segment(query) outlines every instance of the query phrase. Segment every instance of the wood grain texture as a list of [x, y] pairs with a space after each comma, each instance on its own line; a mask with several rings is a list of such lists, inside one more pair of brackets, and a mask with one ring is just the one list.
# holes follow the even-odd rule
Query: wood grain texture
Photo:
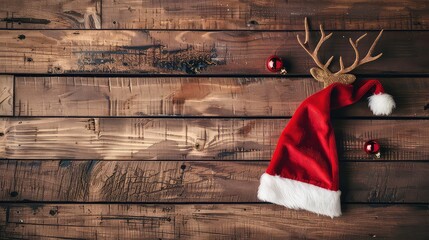
[[[5, 160], [0, 162], [0, 168], [2, 175], [0, 182], [0, 201], [31, 201], [102, 202], [256, 202], [260, 176], [265, 172], [269, 162], [256, 161], [248, 162], [207, 161], [72, 161], [68, 160], [40, 161]], [[429, 164], [422, 162], [342, 162], [340, 168], [340, 188], [343, 202], [366, 203], [428, 203], [429, 197]]]
[[262, 204], [211, 204], [207, 205], [195, 204], [188, 205], [156, 204], [135, 205], [131, 204], [56, 204], [2, 204], [0, 210], [0, 238], [5, 239], [18, 239], [30, 237], [34, 239], [173, 239], [340, 239], [346, 240], [355, 239], [379, 238], [384, 239], [426, 239], [429, 233], [429, 218], [427, 205], [400, 205], [373, 207], [367, 205], [357, 204], [343, 205], [343, 216], [333, 219], [328, 218], [302, 211], [289, 210], [279, 206]]
[[164, 1], [160, 2], [152, 0], [135, 1], [131, 0], [103, 0], [103, 26], [107, 28], [128, 29], [172, 29], [213, 30], [234, 30], [238, 29], [245, 30], [303, 30], [303, 17], [309, 17], [314, 28], [318, 28], [318, 24], [323, 24], [326, 29], [343, 30], [377, 30], [383, 28], [387, 30], [429, 30], [429, 5], [426, 1], [412, 0], [395, 0], [387, 1], [379, 0], [375, 1], [367, 0], [360, 1], [330, 0], [321, 1], [315, 0], [307, 1], [291, 0], [287, 1], [275, 0], [245, 1], [231, 0], [217, 1], [213, 0], [201, 1], [184, 0], [180, 1]]
[[[138, 78], [116, 77], [105, 78], [101, 77], [17, 77], [15, 82], [16, 86], [15, 99], [15, 112], [17, 116], [92, 116], [96, 117], [111, 116], [275, 116], [290, 117], [305, 98], [322, 89], [323, 85], [311, 78], [231, 78]], [[427, 78], [381, 78], [380, 80], [388, 93], [394, 96], [397, 106], [391, 117], [425, 117], [429, 116], [429, 82]], [[335, 116], [359, 117], [373, 116], [367, 105], [367, 101], [363, 99], [359, 104], [335, 112]]]
[[13, 114], [13, 107], [14, 87], [14, 77], [10, 75], [0, 75], [0, 115], [5, 116], [12, 116]]
[[[154, 160], [269, 160], [277, 143], [278, 139], [288, 120], [279, 119], [212, 119], [208, 118], [196, 119], [98, 118], [6, 118], [0, 122], [0, 130], [4, 135], [0, 137], [0, 157], [10, 159], [83, 159]], [[370, 160], [374, 157], [366, 154], [362, 149], [364, 143], [370, 139], [377, 139], [382, 147], [381, 160], [429, 160], [429, 154], [427, 136], [429, 136], [429, 120], [335, 120], [333, 124], [336, 135], [339, 158], [345, 160]]]
[[101, 0], [46, 0], [42, 1], [26, 0], [0, 0], [0, 28], [11, 29], [101, 29], [101, 19], [100, 15], [101, 11]]
[[[201, 73], [209, 75], [227, 74], [232, 75], [249, 75], [270, 74], [265, 68], [266, 57], [276, 54], [283, 58], [289, 74], [309, 74], [309, 69], [316, 65], [297, 42], [296, 35], [303, 32], [270, 32], [240, 31], [236, 32], [226, 31], [213, 32], [197, 31], [123, 31], [115, 30], [105, 31], [38, 30], [16, 31], [5, 30], [0, 32], [0, 72], [7, 73], [76, 73], [99, 74], [106, 73], [149, 74], [192, 74]], [[354, 73], [359, 74], [424, 74], [429, 72], [426, 63], [429, 50], [426, 46], [429, 35], [429, 31], [385, 31], [375, 51], [385, 53], [381, 59], [359, 67]], [[321, 58], [325, 60], [332, 55], [342, 55], [347, 66], [355, 59], [354, 52], [346, 37], [357, 38], [364, 33], [339, 31], [325, 44], [319, 53]], [[367, 37], [359, 43], [361, 54], [365, 53], [378, 33], [374, 31], [368, 33]], [[311, 44], [315, 44], [319, 37], [317, 32], [313, 32]], [[334, 60], [332, 70], [340, 65]]]

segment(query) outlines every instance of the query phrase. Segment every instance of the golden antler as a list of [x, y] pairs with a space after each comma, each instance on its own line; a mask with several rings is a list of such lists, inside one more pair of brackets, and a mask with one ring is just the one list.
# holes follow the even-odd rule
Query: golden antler
[[351, 45], [355, 52], [356, 57], [354, 63], [350, 66], [346, 68], [345, 69], [341, 55], [340, 58], [340, 70], [334, 74], [337, 75], [347, 73], [353, 70], [357, 67], [366, 63], [377, 60], [379, 58], [384, 54], [382, 53], [378, 54], [377, 56], [373, 57], [371, 55], [375, 47], [383, 32], [383, 30], [381, 30], [379, 34], [373, 43], [368, 51], [367, 55], [361, 60], [359, 60], [359, 53], [357, 48], [358, 46], [358, 42], [362, 39], [368, 34], [366, 33], [357, 39], [354, 43], [350, 37], [349, 41]]
[[347, 74], [359, 66], [369, 62], [374, 61], [381, 57], [383, 53], [381, 53], [376, 56], [371, 56], [372, 53], [383, 32], [382, 29], [374, 41], [365, 57], [361, 60], [358, 50], [358, 45], [359, 41], [363, 39], [367, 35], [366, 33], [357, 39], [354, 43], [350, 37], [349, 41], [355, 53], [355, 60], [351, 66], [345, 68], [341, 55], [339, 61], [340, 66], [340, 70], [336, 73], [332, 73], [328, 68], [333, 59], [332, 55], [324, 65], [318, 57], [318, 53], [323, 43], [331, 37], [332, 33], [326, 35], [323, 29], [322, 25], [320, 25], [321, 38], [312, 53], [306, 45], [309, 39], [309, 30], [307, 18], [305, 18], [305, 40], [303, 44], [298, 34], [297, 37], [298, 42], [301, 46], [312, 58], [318, 67], [310, 69], [310, 72], [315, 79], [319, 81], [324, 82], [325, 87], [335, 82], [339, 82], [347, 84], [351, 84], [357, 78], [351, 74]]
[[327, 40], [332, 36], [332, 32], [326, 36], [326, 35], [321, 24], [320, 27], [321, 37], [313, 52], [311, 53], [309, 49], [303, 44], [308, 44], [309, 34], [307, 18], [305, 18], [305, 41], [306, 42], [302, 43], [299, 37], [299, 35], [297, 35], [297, 39], [302, 48], [312, 57], [314, 61], [319, 67], [320, 68], [326, 71], [329, 71], [328, 67], [333, 59], [333, 56], [324, 64], [321, 63], [318, 57], [318, 52], [323, 43]]

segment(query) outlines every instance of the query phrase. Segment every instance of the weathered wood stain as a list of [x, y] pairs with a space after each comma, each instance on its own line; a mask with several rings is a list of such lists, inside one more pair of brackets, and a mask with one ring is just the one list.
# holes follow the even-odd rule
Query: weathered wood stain
[[9, 75], [0, 75], [0, 115], [3, 116], [12, 116], [13, 114], [13, 108], [14, 86], [14, 77]]
[[101, 0], [47, 0], [43, 1], [21, 0], [12, 1], [6, 0], [0, 0], [0, 28], [11, 29], [101, 29]]
[[[118, 31], [109, 30], [97, 31], [59, 30], [23, 30], [19, 31], [0, 31], [0, 40], [6, 44], [0, 45], [0, 73], [33, 73], [56, 74], [70, 73], [103, 74], [180, 74], [184, 75], [198, 73], [212, 75], [265, 75], [270, 74], [265, 68], [265, 59], [272, 54], [276, 54], [283, 58], [289, 74], [309, 74], [309, 70], [314, 64], [297, 42], [296, 35], [302, 32], [283, 32], [221, 31], [212, 32], [202, 31], [143, 31], [139, 30], [127, 31]], [[429, 54], [425, 39], [429, 37], [429, 33], [422, 31], [411, 31], [400, 34], [385, 31], [374, 53], [384, 52], [383, 57], [377, 61], [358, 68], [354, 74], [427, 74], [427, 67], [423, 63]], [[320, 55], [322, 59], [335, 54], [342, 55], [348, 65], [354, 58], [354, 52], [347, 40], [347, 36], [355, 39], [363, 34], [363, 32], [340, 32], [335, 34], [321, 51]], [[367, 50], [378, 32], [369, 32], [367, 37], [358, 47], [363, 51]], [[337, 58], [332, 64], [332, 70], [339, 66]], [[21, 35], [26, 36], [21, 41]]]
[[305, 4], [297, 0], [282, 1], [278, 0], [240, 1], [236, 0], [229, 0], [217, 1], [213, 0], [199, 1], [183, 0], [179, 2], [175, 1], [163, 1], [161, 5], [156, 1], [145, 0], [141, 1], [131, 1], [103, 0], [103, 27], [111, 29], [144, 29], [225, 30], [303, 30], [302, 20], [306, 16], [311, 18], [312, 28], [317, 29], [319, 24], [324, 24], [327, 30], [377, 30], [383, 28], [387, 30], [429, 30], [429, 6], [427, 2], [415, 0], [405, 1], [401, 0], [381, 1], [342, 1], [338, 0], [312, 1], [306, 1]]
[[[250, 202], [257, 202], [257, 191], [260, 177], [269, 163], [262, 161], [242, 162], [210, 161], [71, 161], [48, 161], [44, 160], [32, 161], [17, 160], [0, 162], [0, 170], [5, 173], [0, 181], [0, 201], [29, 201], [102, 202]], [[429, 173], [429, 167], [423, 162], [342, 162], [340, 166], [340, 180], [343, 202], [368, 203], [374, 204], [383, 203], [425, 203], [429, 200], [427, 187], [429, 183], [428, 179], [424, 177]]]
[[[179, 159], [188, 160], [269, 160], [276, 145], [278, 138], [288, 121], [283, 119], [236, 119], [232, 118], [218, 119], [205, 118], [201, 119], [125, 118], [11, 118], [0, 121], [0, 129], [3, 134], [0, 138], [0, 157], [8, 159], [68, 159], [113, 160], [117, 159], [130, 160], [175, 160]], [[429, 149], [427, 148], [428, 120], [335, 120], [333, 124], [337, 139], [337, 147], [340, 159], [349, 160], [370, 160], [374, 158], [363, 151], [363, 144], [369, 139], [377, 139], [382, 146], [382, 152], [380, 160], [427, 160], [429, 155]]]
[[[181, 78], [167, 77], [145, 78], [115, 77], [17, 77], [15, 83], [16, 87], [15, 98], [15, 111], [17, 116], [34, 116], [38, 117], [49, 116], [139, 116], [143, 117], [150, 116], [239, 116], [290, 117], [305, 98], [322, 89], [323, 85], [310, 78], [271, 78], [207, 77]], [[387, 92], [394, 96], [398, 106], [389, 117], [429, 117], [429, 111], [424, 108], [429, 102], [429, 82], [424, 78], [400, 78], [386, 77], [379, 78]], [[357, 104], [335, 112], [335, 116], [348, 117], [374, 116], [367, 106], [367, 100], [364, 98]]]
[[[0, 216], [5, 216], [8, 212], [8, 219], [0, 218], [0, 237], [7, 239], [14, 239], [29, 236], [36, 239], [61, 239], [65, 238], [76, 239], [175, 239], [264, 239], [268, 236], [273, 239], [297, 239], [305, 237], [311, 239], [350, 239], [383, 238], [402, 239], [411, 236], [415, 239], [425, 239], [428, 233], [428, 204], [407, 204], [384, 206], [373, 208], [366, 204], [343, 204], [343, 216], [333, 219], [325, 218], [303, 211], [289, 210], [280, 206], [264, 204], [39, 204], [29, 203], [27, 204], [2, 204], [0, 210]], [[395, 220], [401, 215], [401, 221]]]

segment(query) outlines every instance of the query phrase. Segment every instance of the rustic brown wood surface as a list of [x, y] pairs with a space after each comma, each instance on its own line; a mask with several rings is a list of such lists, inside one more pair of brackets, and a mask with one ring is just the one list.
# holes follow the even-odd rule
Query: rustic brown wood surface
[[[268, 162], [184, 161], [90, 161], [72, 161], [68, 160], [56, 161], [11, 161], [0, 161], [0, 169], [3, 175], [0, 181], [0, 201], [18, 201], [27, 200], [31, 201], [102, 202], [257, 202], [257, 191], [260, 177], [268, 165]], [[342, 192], [342, 201], [347, 202], [370, 203], [427, 203], [429, 199], [429, 166], [424, 162], [343, 162], [340, 167], [341, 171], [340, 181]]]
[[270, 1], [246, 2], [234, 0], [222, 1], [168, 1], [160, 3], [156, 1], [104, 0], [82, 0], [40, 1], [22, 0], [16, 1], [0, 0], [0, 28], [13, 29], [100, 29], [102, 24], [104, 29], [173, 29], [196, 30], [303, 30], [302, 20], [306, 16], [311, 16], [312, 22], [312, 27], [317, 28], [321, 22], [327, 29], [338, 30], [377, 30], [383, 28], [387, 30], [429, 30], [429, 6], [426, 1], [413, 0], [407, 1], [401, 0], [387, 1], [344, 1], [338, 0], [322, 1], [307, 1], [305, 8], [300, 1]]
[[13, 115], [13, 111], [14, 85], [14, 77], [10, 75], [0, 75], [0, 115], [3, 116], [11, 116]]
[[[214, 32], [198, 31], [137, 31], [115, 30], [91, 31], [65, 30], [32, 30], [8, 31], [0, 31], [0, 54], [0, 73], [89, 73], [87, 74], [116, 73], [141, 74], [145, 73], [158, 74], [194, 74], [199, 73], [213, 75], [225, 74], [236, 75], [247, 75], [270, 74], [265, 68], [265, 62], [269, 55], [276, 54], [284, 58], [285, 64], [290, 74], [309, 74], [309, 69], [315, 65], [310, 58], [297, 42], [296, 35], [303, 32], [292, 32], [218, 31]], [[385, 31], [374, 53], [384, 52], [383, 58], [360, 67], [353, 73], [360, 74], [428, 74], [427, 61], [429, 50], [426, 46], [429, 32], [423, 31], [405, 31], [400, 34], [395, 31]], [[326, 59], [333, 55], [342, 55], [347, 66], [355, 59], [354, 52], [347, 39], [349, 37], [356, 39], [364, 33], [339, 31], [323, 47], [319, 52], [322, 59]], [[368, 32], [368, 37], [360, 42], [359, 47], [365, 54], [378, 32]], [[318, 39], [319, 32], [315, 31], [310, 39]], [[338, 68], [336, 61], [331, 64]]]
[[[428, 239], [429, 233], [429, 71], [428, 65], [429, 2], [422, 0], [291, 0], [225, 1], [85, 0], [0, 0], [0, 133], [0, 239], [315, 239]], [[356, 57], [348, 38], [355, 40], [367, 31], [369, 35], [359, 43], [359, 54], [364, 57], [380, 30], [385, 30], [372, 55], [384, 54], [379, 60], [363, 65], [352, 72], [358, 79], [379, 78], [386, 91], [394, 96], [397, 106], [391, 117], [374, 117], [368, 108], [366, 99], [351, 107], [332, 112], [333, 122], [340, 165], [340, 185], [343, 216], [333, 219], [257, 201], [259, 177], [266, 170], [280, 134], [299, 105], [306, 97], [322, 89], [323, 85], [310, 78], [309, 70], [316, 64], [299, 45], [295, 36], [304, 36], [304, 17], [308, 17], [310, 25], [310, 48], [314, 48], [320, 36], [319, 24], [334, 35], [320, 48], [319, 55], [323, 62], [333, 55], [332, 72], [339, 69], [339, 56], [343, 57], [345, 66], [350, 66]], [[266, 58], [275, 54], [283, 59], [288, 72], [285, 76], [265, 70]], [[381, 144], [381, 159], [365, 154], [362, 145], [372, 138]]]
[[[17, 116], [122, 116], [284, 116], [288, 117], [292, 115], [301, 102], [310, 95], [322, 89], [323, 85], [311, 78], [206, 78], [140, 78], [116, 77], [17, 77], [15, 83], [16, 87], [15, 98], [15, 112]], [[429, 102], [429, 81], [425, 78], [380, 78], [381, 82], [388, 93], [393, 95], [398, 105], [391, 117], [429, 117], [429, 110], [426, 106]], [[336, 112], [336, 116], [373, 116], [364, 98], [356, 105]]]
[[201, 1], [184, 0], [180, 1], [164, 1], [160, 2], [151, 0], [136, 1], [130, 0], [103, 0], [103, 28], [132, 29], [164, 29], [221, 30], [228, 29], [233, 30], [237, 29], [246, 30], [303, 30], [303, 17], [311, 17], [313, 27], [317, 28], [319, 23], [325, 24], [326, 29], [345, 30], [376, 30], [380, 29], [405, 30], [429, 30], [429, 5], [426, 1], [412, 0], [408, 1], [402, 0], [379, 1], [367, 0], [326, 0], [322, 1], [314, 0], [309, 1], [291, 0], [287, 1], [275, 0], [246, 1], [230, 0], [217, 1], [213, 0]]
[[32, 239], [152, 239], [342, 239], [346, 240], [353, 239], [426, 239], [429, 233], [429, 222], [428, 205], [409, 205], [371, 206], [364, 204], [343, 204], [343, 216], [334, 219], [322, 218], [308, 212], [289, 210], [279, 206], [263, 204], [176, 204], [147, 204], [143, 205], [125, 204], [30, 204], [2, 204], [0, 210], [0, 238], [5, 239], [19, 239], [28, 237]]
[[97, 29], [101, 28], [101, 19], [100, 15], [101, 11], [101, 0], [46, 0], [42, 1], [26, 0], [0, 0], [0, 28], [11, 29]]
[[[277, 140], [288, 121], [283, 119], [215, 119], [205, 118], [199, 119], [121, 118], [6, 118], [0, 122], [0, 129], [3, 134], [0, 138], [0, 157], [10, 159], [110, 159], [161, 160], [269, 160], [277, 143]], [[429, 151], [427, 137], [429, 133], [429, 120], [337, 120], [333, 122], [337, 138], [337, 145], [340, 159], [347, 160], [370, 160], [374, 157], [366, 154], [362, 149], [365, 142], [369, 139], [377, 139], [383, 147], [380, 160], [429, 160]]]

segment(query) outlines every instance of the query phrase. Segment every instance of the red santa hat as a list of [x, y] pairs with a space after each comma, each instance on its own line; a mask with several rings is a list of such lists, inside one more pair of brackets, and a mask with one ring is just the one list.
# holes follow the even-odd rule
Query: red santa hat
[[383, 88], [378, 80], [364, 80], [357, 86], [347, 85], [339, 83], [335, 83], [307, 98], [298, 108], [280, 136], [278, 143], [266, 172], [262, 175], [258, 192], [258, 199], [294, 209], [301, 209], [327, 216], [336, 217], [341, 215], [338, 161], [335, 138], [330, 119], [330, 111], [351, 105], [356, 102], [368, 93], [374, 93], [369, 99], [369, 107], [375, 115], [389, 115], [396, 104], [391, 95], [385, 93]]

